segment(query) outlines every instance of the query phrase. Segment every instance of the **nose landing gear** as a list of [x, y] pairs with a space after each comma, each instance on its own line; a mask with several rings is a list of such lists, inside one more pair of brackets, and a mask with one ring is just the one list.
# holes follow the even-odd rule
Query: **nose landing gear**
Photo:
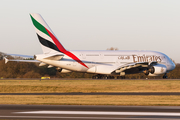
[[168, 77], [166, 73], [163, 75], [163, 79], [167, 79]]

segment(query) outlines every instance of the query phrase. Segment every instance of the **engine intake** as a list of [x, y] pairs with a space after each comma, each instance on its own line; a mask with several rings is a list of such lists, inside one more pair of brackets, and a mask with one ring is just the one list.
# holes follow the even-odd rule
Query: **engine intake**
[[149, 73], [153, 74], [155, 72], [155, 68], [152, 66], [150, 66], [148, 70], [149, 72]]
[[149, 76], [157, 76], [163, 74], [165, 74], [167, 71], [167, 67], [165, 65], [161, 64], [157, 64], [152, 66], [149, 68], [149, 74], [150, 72]]

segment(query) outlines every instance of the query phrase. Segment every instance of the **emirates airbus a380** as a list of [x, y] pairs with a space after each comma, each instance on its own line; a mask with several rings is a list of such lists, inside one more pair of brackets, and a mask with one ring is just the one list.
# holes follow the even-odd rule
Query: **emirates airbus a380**
[[[152, 51], [126, 51], [122, 50], [114, 51], [106, 51], [108, 50], [102, 51], [82, 51], [76, 50], [74, 51], [66, 50], [60, 42], [47, 24], [41, 16], [41, 15], [36, 13], [32, 13], [30, 16], [32, 20], [33, 24], [43, 51], [43, 54], [34, 55], [34, 60], [20, 60], [18, 61], [27, 62], [40, 62], [39, 66], [48, 65], [50, 65], [47, 67], [57, 67], [58, 71], [65, 73], [74, 71], [79, 72], [93, 73], [96, 74], [93, 78], [112, 78], [112, 76], [117, 76], [117, 78], [123, 77], [127, 74], [142, 73], [142, 72], [149, 76], [157, 76], [163, 74], [164, 74], [163, 78], [167, 78], [166, 74], [174, 69], [175, 69], [175, 65], [170, 58], [166, 55], [160, 52]], [[11, 61], [15, 61], [13, 60], [8, 60]], [[7, 63], [7, 58], [6, 61]]]

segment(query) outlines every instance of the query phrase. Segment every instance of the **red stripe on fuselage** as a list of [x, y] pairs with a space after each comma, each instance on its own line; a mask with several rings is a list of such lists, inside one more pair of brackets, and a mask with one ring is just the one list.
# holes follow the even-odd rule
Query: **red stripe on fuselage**
[[66, 50], [62, 45], [57, 39], [49, 30], [45, 28], [52, 39], [60, 51], [62, 52], [73, 59], [74, 60], [76, 61], [87, 68], [88, 68], [81, 60], [72, 53]]

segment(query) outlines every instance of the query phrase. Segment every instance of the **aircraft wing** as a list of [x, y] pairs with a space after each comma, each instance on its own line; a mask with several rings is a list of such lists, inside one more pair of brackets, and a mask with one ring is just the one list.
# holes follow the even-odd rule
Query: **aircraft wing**
[[34, 60], [22, 60], [12, 59], [8, 59], [4, 57], [5, 61], [5, 64], [9, 62], [9, 61], [20, 62], [29, 62], [40, 63], [40, 61]]
[[138, 63], [129, 63], [122, 65], [117, 69], [112, 72], [112, 74], [119, 74], [123, 72], [131, 74], [129, 73], [137, 73], [141, 72], [149, 67], [149, 62], [140, 62]]
[[[5, 54], [4, 60], [5, 58], [5, 64], [10, 61], [21, 62], [38, 62], [40, 61], [34, 60], [33, 61], [34, 57], [34, 56], [27, 55], [13, 54]], [[10, 56], [14, 58], [15, 59], [8, 59], [5, 57]], [[31, 59], [32, 59], [32, 60], [31, 61]]]
[[[29, 62], [40, 63], [39, 66], [41, 66], [46, 65], [46, 64], [40, 61], [36, 60], [28, 60], [30, 59], [26, 60], [28, 58], [34, 59], [34, 57], [32, 56], [20, 55], [22, 56], [18, 55], [17, 57], [17, 54], [11, 54], [12, 57], [14, 55], [16, 57], [27, 58], [25, 60], [19, 59], [8, 59], [5, 57], [4, 56], [5, 62], [5, 64], [10, 61], [21, 62]], [[47, 56], [43, 59], [55, 60], [59, 60], [62, 59], [64, 55], [49, 55], [51, 56]]]

